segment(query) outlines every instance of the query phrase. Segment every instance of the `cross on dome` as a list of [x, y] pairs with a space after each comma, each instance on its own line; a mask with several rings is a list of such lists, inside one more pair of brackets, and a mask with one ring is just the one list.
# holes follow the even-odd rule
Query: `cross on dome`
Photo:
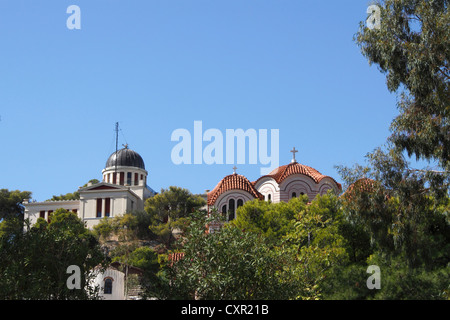
[[295, 146], [290, 152], [294, 153], [293, 154], [293, 160], [292, 158], [291, 163], [295, 163], [297, 162], [295, 158], [295, 153], [296, 153], [299, 151], [295, 149]]
[[233, 169], [233, 174], [236, 174], [236, 171], [237, 167], [235, 166], [231, 169]]

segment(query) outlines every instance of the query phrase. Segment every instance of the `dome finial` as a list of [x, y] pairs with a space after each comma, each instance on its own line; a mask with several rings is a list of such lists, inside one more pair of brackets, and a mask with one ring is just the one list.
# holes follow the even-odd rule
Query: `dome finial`
[[292, 158], [291, 163], [296, 163], [297, 162], [295, 158], [295, 153], [296, 153], [299, 151], [295, 149], [295, 148], [294, 146], [293, 150], [289, 151], [293, 153], [293, 160]]
[[121, 144], [123, 145], [125, 149], [128, 149], [128, 145], [126, 142], [125, 144]]

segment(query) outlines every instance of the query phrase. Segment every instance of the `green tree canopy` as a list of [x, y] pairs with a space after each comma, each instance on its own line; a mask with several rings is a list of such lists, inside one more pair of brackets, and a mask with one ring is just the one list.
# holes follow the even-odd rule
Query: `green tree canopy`
[[187, 220], [193, 212], [199, 209], [206, 204], [206, 201], [200, 196], [192, 194], [189, 190], [178, 187], [172, 186], [167, 189], [162, 189], [160, 193], [146, 200], [145, 207], [146, 212], [149, 214], [151, 221], [149, 228], [154, 236], [169, 248], [175, 239], [173, 235], [174, 230], [178, 229], [182, 230], [186, 227]]
[[23, 191], [15, 190], [10, 191], [7, 189], [0, 189], [0, 220], [5, 219], [17, 217], [21, 218], [23, 221], [23, 216], [24, 208], [22, 204], [23, 200], [29, 200], [31, 197], [31, 192], [27, 191]]
[[[39, 218], [37, 224], [26, 231], [19, 230], [12, 236], [0, 238], [0, 294], [0, 299], [91, 299], [97, 297], [98, 291], [89, 282], [93, 275], [89, 271], [106, 263], [106, 258], [98, 242], [89, 230], [84, 228], [83, 222], [73, 213], [59, 208], [53, 213], [51, 222], [47, 223], [44, 219]], [[71, 274], [67, 274], [67, 268], [72, 265], [78, 266], [81, 271], [81, 289], [68, 289], [67, 280]]]
[[206, 224], [210, 221], [217, 221], [218, 217], [206, 219], [204, 213], [195, 213], [178, 249], [184, 253], [184, 258], [168, 266], [167, 272], [169, 283], [167, 296], [176, 299], [254, 299], [288, 299], [294, 296], [291, 289], [295, 282], [284, 281], [284, 263], [288, 258], [280, 255], [275, 251], [271, 250], [265, 243], [263, 237], [251, 232], [245, 232], [236, 227], [229, 225], [214, 233], [206, 233]]
[[22, 204], [23, 200], [29, 200], [31, 197], [31, 192], [27, 191], [22, 191], [16, 190], [10, 191], [7, 189], [0, 189], [0, 237], [8, 236], [20, 231], [23, 227], [24, 217], [24, 207]]
[[403, 90], [398, 105], [401, 114], [392, 122], [393, 134], [390, 138], [400, 150], [406, 150], [410, 156], [414, 154], [419, 157], [431, 160], [438, 160], [441, 166], [448, 171], [450, 167], [450, 110], [449, 106], [450, 98], [449, 88], [450, 72], [449, 60], [450, 54], [450, 14], [448, 10], [449, 0], [384, 0], [377, 3], [381, 13], [380, 29], [370, 29], [361, 21], [359, 32], [355, 36], [355, 41], [360, 47], [363, 54], [371, 64], [375, 63], [386, 76], [388, 89], [392, 92]]
[[202, 197], [192, 194], [189, 190], [171, 185], [168, 189], [162, 189], [161, 192], [153, 197], [147, 199], [145, 205], [145, 210], [153, 217], [161, 222], [166, 222], [169, 220], [175, 220], [179, 218], [188, 217], [193, 212], [206, 204], [206, 202]]
[[308, 200], [308, 196], [304, 195], [297, 198], [291, 199], [288, 203], [284, 202], [274, 203], [266, 201], [255, 200], [246, 202], [244, 205], [238, 208], [236, 218], [231, 223], [240, 229], [253, 232], [258, 233], [264, 236], [268, 242], [275, 244], [281, 240], [284, 235], [293, 230], [295, 219], [301, 211], [305, 210]]

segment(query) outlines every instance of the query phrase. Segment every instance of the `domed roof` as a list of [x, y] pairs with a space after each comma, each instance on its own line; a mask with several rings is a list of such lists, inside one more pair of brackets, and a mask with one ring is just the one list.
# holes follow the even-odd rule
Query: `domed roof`
[[123, 149], [118, 150], [118, 151], [111, 154], [106, 163], [105, 168], [112, 167], [116, 167], [116, 159], [117, 161], [117, 166], [124, 166], [135, 167], [140, 168], [145, 170], [145, 165], [143, 160], [141, 156], [136, 152], [128, 148], [127, 144]]
[[323, 178], [329, 178], [335, 182], [339, 189], [341, 189], [341, 185], [332, 178], [328, 176], [322, 174], [314, 168], [304, 165], [294, 161], [287, 165], [281, 166], [275, 169], [267, 175], [261, 177], [253, 183], [256, 184], [260, 180], [266, 177], [271, 177], [279, 184], [284, 180], [291, 175], [296, 174], [301, 174], [310, 177], [315, 183], [319, 183]]
[[349, 186], [342, 196], [350, 200], [353, 198], [355, 194], [362, 193], [372, 193], [376, 191], [376, 181], [372, 179], [368, 178], [360, 178]]
[[245, 191], [249, 193], [256, 198], [263, 199], [263, 196], [257, 191], [253, 185], [247, 178], [241, 175], [234, 173], [227, 176], [222, 179], [212, 191], [207, 194], [207, 199], [208, 205], [213, 205], [216, 201], [220, 195], [230, 190], [241, 190]]

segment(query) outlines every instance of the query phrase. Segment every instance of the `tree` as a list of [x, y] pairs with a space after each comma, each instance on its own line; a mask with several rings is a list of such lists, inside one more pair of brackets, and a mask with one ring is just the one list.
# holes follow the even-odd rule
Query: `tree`
[[[384, 289], [374, 294], [374, 298], [441, 298], [445, 296], [442, 292], [450, 287], [448, 273], [450, 226], [448, 217], [449, 207], [450, 165], [450, 141], [449, 74], [450, 38], [448, 0], [385, 0], [377, 4], [381, 14], [380, 29], [369, 29], [361, 22], [359, 31], [355, 36], [355, 40], [370, 63], [377, 64], [381, 72], [386, 74], [387, 86], [390, 91], [399, 93], [398, 109], [400, 113], [391, 124], [392, 133], [385, 146], [376, 149], [367, 155], [369, 165], [365, 167], [358, 165], [352, 168], [337, 167], [349, 187], [343, 197], [344, 216], [351, 224], [360, 226], [370, 237], [373, 252], [367, 261], [379, 265], [388, 276], [384, 278]], [[405, 151], [408, 156], [437, 162], [437, 168], [413, 168], [406, 160]], [[443, 274], [441, 284], [435, 277]], [[400, 283], [398, 279], [407, 279]]]
[[207, 219], [202, 212], [196, 212], [183, 238], [179, 240], [179, 248], [184, 254], [184, 258], [167, 266], [168, 288], [169, 292], [167, 296], [176, 299], [286, 299], [295, 297], [293, 287], [299, 288], [298, 283], [286, 280], [285, 264], [289, 257], [280, 255], [265, 244], [263, 237], [251, 232], [245, 232], [236, 227], [229, 224], [225, 225], [219, 232], [207, 233], [205, 227], [209, 221], [217, 221], [218, 217], [214, 215]]
[[[398, 154], [392, 149], [385, 151], [380, 148], [368, 155], [369, 166], [366, 171], [367, 175], [370, 179], [357, 181], [354, 185], [360, 187], [353, 187], [345, 193], [343, 198], [346, 214], [349, 220], [364, 227], [365, 231], [369, 234], [373, 245], [384, 253], [393, 256], [401, 255], [411, 268], [422, 266], [429, 268], [443, 266], [450, 260], [449, 250], [450, 232], [450, 226], [448, 218], [449, 197], [436, 191], [428, 180], [425, 173], [410, 170], [407, 162], [404, 156]], [[362, 186], [360, 181], [367, 181]]]
[[4, 219], [15, 218], [23, 219], [24, 208], [22, 204], [23, 200], [29, 200], [31, 197], [31, 192], [27, 191], [20, 191], [18, 190], [10, 191], [7, 189], [0, 189], [0, 220]]
[[24, 216], [24, 207], [22, 204], [23, 200], [29, 200], [31, 197], [31, 192], [27, 191], [20, 191], [18, 190], [10, 191], [7, 189], [0, 189], [0, 237], [7, 236], [21, 230], [23, 228]]
[[151, 223], [149, 227], [150, 231], [155, 235], [158, 240], [162, 242], [169, 248], [175, 239], [173, 235], [174, 230], [178, 229], [182, 230], [186, 225], [186, 220], [194, 211], [199, 209], [207, 203], [202, 197], [192, 194], [189, 190], [178, 187], [172, 186], [167, 189], [162, 189], [160, 194], [158, 194], [146, 200], [145, 207], [145, 211], [150, 215]]
[[206, 202], [202, 197], [192, 194], [189, 190], [173, 186], [171, 186], [167, 189], [162, 189], [161, 192], [153, 197], [147, 199], [145, 205], [145, 210], [155, 218], [161, 222], [166, 222], [169, 220], [175, 220], [180, 218], [187, 217], [193, 212], [206, 204]]
[[349, 255], [347, 251], [348, 244], [341, 231], [341, 226], [343, 222], [343, 218], [339, 200], [336, 195], [330, 193], [322, 196], [318, 195], [305, 209], [298, 213], [294, 229], [283, 238], [283, 242], [280, 248], [285, 254], [294, 256], [295, 262], [291, 266], [293, 277], [303, 284], [302, 288], [297, 293], [297, 299], [318, 299], [322, 298], [323, 285], [328, 276], [333, 269], [337, 267], [347, 265], [349, 261]]
[[296, 216], [297, 217], [298, 213], [305, 209], [308, 201], [308, 196], [304, 195], [300, 197], [291, 199], [288, 203], [284, 202], [274, 203], [265, 201], [255, 200], [246, 202], [243, 206], [239, 207], [237, 211], [237, 217], [230, 223], [243, 230], [254, 232], [261, 234], [270, 244], [275, 245], [281, 240], [284, 235], [293, 230]]
[[363, 54], [371, 64], [377, 64], [381, 72], [386, 73], [387, 87], [392, 93], [403, 89], [398, 105], [400, 112], [399, 116], [394, 120], [391, 127], [393, 133], [390, 139], [400, 150], [406, 150], [410, 157], [413, 153], [418, 158], [423, 158], [429, 160], [437, 160], [447, 174], [450, 168], [450, 110], [449, 106], [450, 98], [449, 88], [450, 72], [449, 60], [450, 54], [450, 14], [448, 10], [449, 0], [386, 0], [378, 3], [381, 14], [381, 20], [380, 29], [370, 29], [361, 22], [359, 31], [355, 36], [355, 41], [360, 47]]
[[[362, 171], [358, 166], [351, 175], [352, 169], [338, 167], [349, 186], [343, 196], [343, 208], [345, 217], [349, 223], [359, 226], [370, 238], [372, 252], [366, 263], [378, 265], [386, 276], [382, 278], [382, 291], [368, 295], [373, 298], [406, 299], [445, 298], [444, 290], [450, 286], [449, 269], [450, 253], [450, 222], [448, 214], [450, 210], [450, 199], [446, 193], [441, 193], [442, 188], [433, 186], [434, 179], [428, 179], [428, 172], [411, 170], [404, 156], [392, 149], [384, 150], [380, 148], [367, 155], [369, 165]], [[440, 283], [437, 275], [442, 275]], [[363, 172], [365, 177], [357, 175]], [[352, 185], [351, 179], [357, 179]], [[417, 286], [413, 286], [414, 281], [417, 281]], [[347, 276], [352, 275], [344, 271]]]
[[[51, 222], [47, 223], [44, 219], [40, 218], [36, 224], [25, 232], [18, 230], [12, 235], [0, 238], [0, 294], [0, 299], [92, 299], [97, 297], [98, 292], [90, 282], [94, 276], [91, 272], [95, 267], [100, 267], [106, 262], [106, 258], [98, 242], [91, 232], [85, 228], [83, 222], [73, 213], [59, 208], [53, 213]], [[68, 267], [73, 265], [77, 266], [81, 269], [80, 289], [68, 289], [67, 280], [70, 276], [67, 272]]]
[[143, 274], [138, 279], [140, 287], [143, 289], [142, 298], [151, 298], [160, 297], [164, 294], [166, 286], [164, 280], [160, 275], [160, 261], [158, 253], [153, 248], [141, 246], [137, 248], [128, 254], [114, 257], [111, 261], [117, 261], [130, 266], [137, 267], [143, 270]]

